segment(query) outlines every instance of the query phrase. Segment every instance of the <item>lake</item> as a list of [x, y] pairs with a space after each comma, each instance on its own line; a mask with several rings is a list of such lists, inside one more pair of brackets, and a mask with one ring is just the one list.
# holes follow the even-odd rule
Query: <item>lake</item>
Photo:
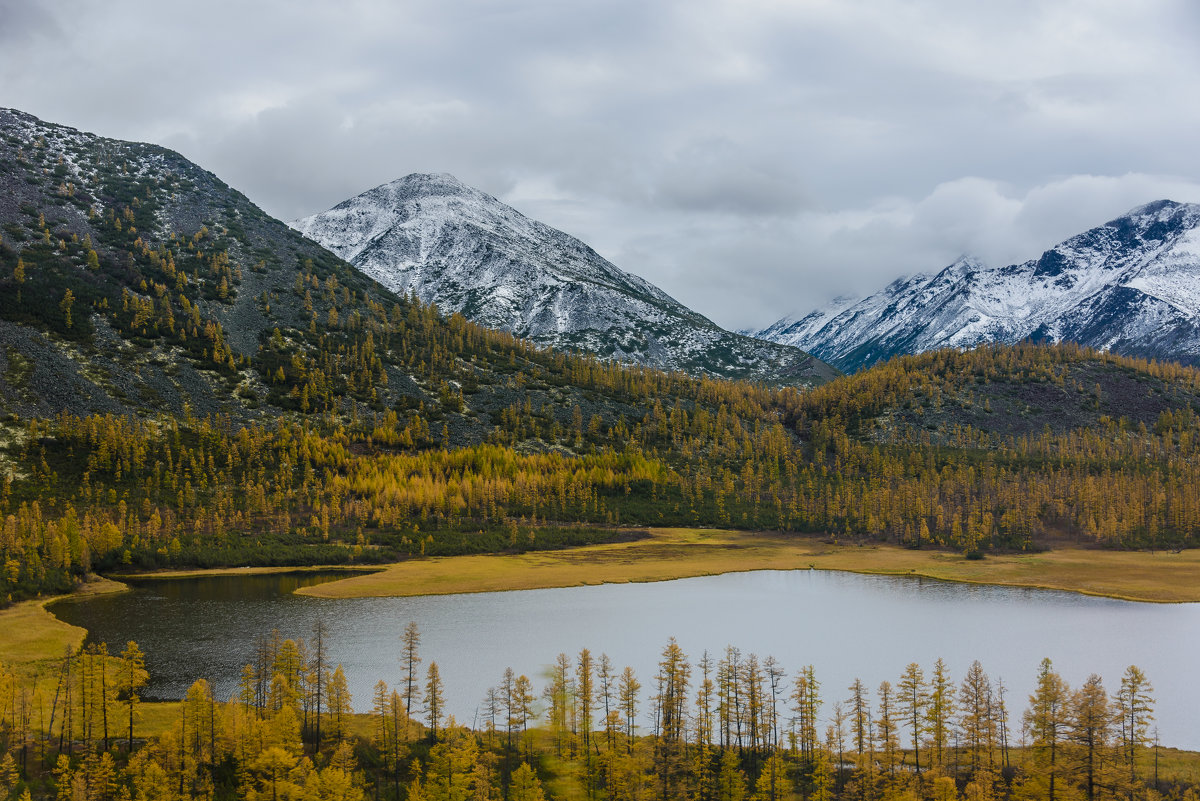
[[1055, 668], [1073, 688], [1098, 672], [1113, 695], [1128, 664], [1139, 665], [1155, 687], [1157, 725], [1163, 745], [1200, 750], [1200, 686], [1194, 676], [1200, 654], [1200, 604], [1143, 604], [1051, 591], [947, 583], [926, 579], [801, 570], [746, 572], [652, 583], [403, 598], [321, 599], [290, 594], [297, 588], [341, 577], [328, 572], [131, 581], [132, 592], [51, 606], [59, 618], [88, 629], [91, 641], [107, 641], [111, 653], [133, 638], [147, 652], [152, 681], [145, 695], [177, 699], [197, 677], [209, 678], [224, 698], [234, 692], [242, 666], [251, 661], [256, 641], [277, 628], [284, 637], [308, 637], [317, 618], [327, 625], [330, 662], [343, 664], [357, 711], [367, 710], [378, 679], [400, 684], [400, 635], [408, 621], [416, 621], [421, 631], [422, 676], [429, 661], [438, 661], [449, 709], [461, 723], [474, 723], [488, 688], [498, 684], [506, 666], [532, 677], [539, 695], [545, 671], [560, 651], [575, 656], [583, 647], [609, 655], [617, 669], [632, 665], [642, 683], [645, 708], [659, 654], [672, 635], [695, 664], [705, 650], [718, 658], [728, 644], [761, 657], [774, 656], [792, 676], [802, 665], [814, 665], [828, 713], [857, 676], [873, 691], [885, 679], [895, 684], [908, 662], [920, 662], [928, 675], [936, 658], [944, 658], [957, 685], [973, 660], [979, 659], [992, 679], [1004, 679], [1012, 724], [1017, 732], [1042, 657], [1051, 657]]

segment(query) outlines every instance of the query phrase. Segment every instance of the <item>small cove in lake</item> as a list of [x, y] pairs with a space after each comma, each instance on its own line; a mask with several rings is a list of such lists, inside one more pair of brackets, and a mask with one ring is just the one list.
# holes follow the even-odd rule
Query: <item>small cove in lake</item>
[[1195, 723], [1200, 691], [1192, 677], [1200, 655], [1200, 604], [1145, 604], [1045, 590], [948, 583], [927, 579], [802, 570], [735, 573], [661, 582], [454, 595], [389, 598], [325, 599], [293, 595], [293, 590], [346, 575], [318, 572], [129, 581], [132, 592], [54, 604], [51, 609], [59, 618], [89, 630], [89, 640], [107, 642], [111, 653], [133, 638], [147, 653], [152, 682], [145, 695], [177, 699], [197, 677], [212, 680], [223, 698], [234, 692], [243, 665], [252, 660], [256, 641], [277, 628], [283, 637], [310, 637], [314, 620], [326, 623], [331, 662], [343, 664], [357, 711], [367, 710], [378, 679], [395, 686], [400, 678], [400, 633], [411, 619], [421, 630], [422, 673], [430, 661], [438, 661], [450, 710], [461, 723], [478, 723], [487, 688], [498, 684], [506, 666], [531, 677], [540, 693], [543, 673], [561, 651], [573, 657], [583, 648], [608, 654], [617, 670], [632, 665], [643, 685], [642, 700], [646, 707], [659, 654], [673, 635], [695, 666], [705, 649], [716, 660], [730, 644], [746, 655], [774, 656], [791, 675], [807, 663], [814, 666], [828, 713], [857, 676], [874, 692], [883, 679], [895, 684], [908, 662], [919, 662], [928, 674], [938, 656], [945, 659], [956, 685], [977, 658], [992, 679], [1004, 679], [1011, 723], [1017, 730], [1042, 657], [1052, 658], [1055, 670], [1074, 688], [1094, 672], [1113, 694], [1127, 665], [1139, 665], [1155, 686], [1156, 722], [1164, 745], [1200, 750], [1200, 728]]

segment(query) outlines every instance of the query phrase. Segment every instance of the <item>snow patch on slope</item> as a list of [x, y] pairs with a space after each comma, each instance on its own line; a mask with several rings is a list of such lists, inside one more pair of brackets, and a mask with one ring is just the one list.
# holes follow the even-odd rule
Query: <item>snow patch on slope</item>
[[754, 335], [800, 347], [844, 369], [857, 369], [899, 353], [914, 353], [941, 347], [970, 347], [986, 342], [1015, 342], [1028, 338], [1077, 341], [1093, 347], [1137, 355], [1196, 362], [1200, 348], [1200, 206], [1158, 200], [1053, 247], [1036, 260], [994, 269], [972, 259], [962, 258], [933, 276], [919, 275], [897, 280], [880, 292], [848, 304], [836, 302], [797, 320], [785, 318]]
[[732, 334], [681, 304], [644, 279], [620, 270], [579, 240], [525, 216], [496, 199], [445, 174], [414, 174], [369, 190], [330, 209], [292, 223], [293, 227], [326, 247], [393, 291], [414, 294], [450, 313], [542, 343], [660, 367], [728, 376], [808, 383], [831, 376], [834, 372], [795, 348]]

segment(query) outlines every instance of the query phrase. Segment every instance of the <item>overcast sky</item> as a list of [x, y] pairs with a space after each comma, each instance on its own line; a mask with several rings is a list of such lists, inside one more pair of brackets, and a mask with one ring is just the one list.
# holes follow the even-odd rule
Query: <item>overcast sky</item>
[[1158, 197], [1200, 202], [1200, 4], [1189, 0], [1007, 0], [1001, 3], [865, 0], [375, 0], [181, 3], [167, 0], [0, 0], [0, 103], [103, 135], [165, 144], [212, 171], [278, 218], [289, 219], [321, 211], [354, 194], [411, 172], [447, 172], [589, 243], [605, 256], [727, 327], [765, 326], [784, 314], [807, 311], [838, 294], [872, 292], [900, 275], [935, 270], [967, 252], [997, 266], [1031, 258], [1062, 239]]

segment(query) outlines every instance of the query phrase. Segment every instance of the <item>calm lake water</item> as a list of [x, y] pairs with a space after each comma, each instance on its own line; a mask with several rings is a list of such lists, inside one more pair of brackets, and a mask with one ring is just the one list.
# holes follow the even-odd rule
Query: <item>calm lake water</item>
[[761, 657], [773, 656], [792, 674], [802, 665], [814, 664], [828, 712], [857, 676], [874, 690], [883, 679], [896, 683], [905, 665], [916, 660], [929, 673], [935, 659], [943, 657], [958, 684], [974, 658], [1007, 686], [1010, 715], [1017, 730], [1042, 657], [1047, 657], [1073, 688], [1098, 672], [1112, 694], [1128, 664], [1141, 666], [1155, 687], [1157, 724], [1164, 745], [1200, 750], [1200, 682], [1194, 681], [1200, 658], [1200, 604], [1140, 604], [1059, 592], [954, 584], [921, 579], [804, 570], [740, 573], [654, 583], [409, 598], [321, 599], [292, 595], [293, 589], [333, 579], [337, 574], [300, 574], [143, 581], [130, 593], [54, 605], [53, 612], [118, 652], [132, 638], [147, 652], [152, 679], [147, 696], [180, 698], [195, 678], [208, 677], [225, 697], [234, 691], [242, 666], [251, 660], [256, 640], [277, 628], [284, 637], [308, 637], [317, 618], [327, 625], [330, 658], [344, 667], [357, 710], [369, 709], [374, 683], [400, 684], [400, 634], [410, 619], [420, 626], [422, 669], [433, 659], [439, 663], [449, 709], [461, 722], [473, 723], [489, 687], [498, 684], [506, 666], [531, 676], [539, 693], [545, 671], [560, 651], [574, 656], [583, 647], [609, 655], [618, 670], [629, 664], [648, 689], [663, 645], [673, 635], [695, 665], [705, 650], [718, 657], [728, 644]]

